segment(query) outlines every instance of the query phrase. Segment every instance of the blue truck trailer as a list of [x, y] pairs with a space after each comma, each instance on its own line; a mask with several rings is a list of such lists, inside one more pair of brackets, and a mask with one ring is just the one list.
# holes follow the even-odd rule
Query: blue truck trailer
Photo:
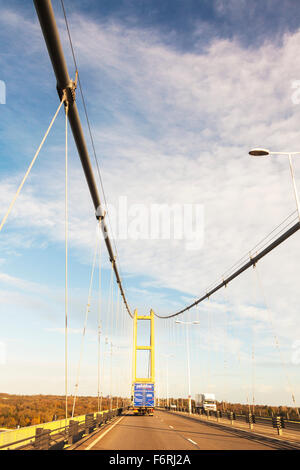
[[155, 400], [154, 391], [154, 383], [139, 383], [137, 382], [133, 384], [133, 410], [134, 414], [141, 415], [148, 415], [153, 416]]

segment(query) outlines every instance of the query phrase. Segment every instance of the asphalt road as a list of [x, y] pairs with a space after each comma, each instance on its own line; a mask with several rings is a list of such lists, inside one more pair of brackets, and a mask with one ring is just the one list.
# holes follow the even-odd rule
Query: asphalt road
[[270, 450], [275, 449], [270, 444], [257, 442], [250, 438], [241, 437], [220, 429], [190, 420], [178, 415], [169, 414], [164, 412], [155, 410], [153, 417], [149, 416], [136, 416], [129, 414], [121, 417], [114, 421], [111, 425], [100, 431], [77, 448], [79, 450]]

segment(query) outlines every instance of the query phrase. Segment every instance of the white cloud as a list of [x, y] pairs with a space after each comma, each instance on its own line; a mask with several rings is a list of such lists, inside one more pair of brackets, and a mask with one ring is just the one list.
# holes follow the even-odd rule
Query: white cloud
[[42, 287], [40, 284], [32, 282], [27, 281], [27, 280], [15, 277], [3, 272], [0, 272], [0, 282], [14, 287], [26, 291], [41, 292], [41, 288], [45, 293], [45, 291], [49, 292], [45, 286]]

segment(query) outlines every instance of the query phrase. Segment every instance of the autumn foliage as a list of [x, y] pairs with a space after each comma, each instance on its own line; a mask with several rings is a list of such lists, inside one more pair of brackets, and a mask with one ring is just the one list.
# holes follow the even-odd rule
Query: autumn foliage
[[[47, 395], [12, 395], [4, 393], [0, 393], [0, 428], [10, 428], [23, 427], [52, 421], [55, 419], [65, 418], [65, 397], [61, 396]], [[77, 416], [97, 411], [98, 407], [98, 401], [97, 397], [77, 397], [76, 402], [75, 415]], [[109, 409], [109, 398], [102, 398], [102, 410]], [[73, 397], [69, 397], [68, 402], [68, 415], [70, 418], [72, 411]], [[114, 396], [112, 407], [117, 407], [117, 398]], [[118, 406], [122, 404], [122, 399], [118, 397]]]
[[[300, 414], [299, 409], [294, 407], [262, 405], [260, 404], [253, 405], [237, 403], [221, 402], [217, 402], [217, 409], [222, 412], [232, 411], [237, 414], [241, 414], [245, 415], [250, 412], [255, 414], [256, 416], [269, 417], [275, 416], [279, 415], [289, 419], [300, 420]], [[179, 407], [183, 407], [188, 408], [188, 400], [185, 398], [170, 398], [169, 400], [170, 404], [174, 404]], [[167, 403], [166, 399], [160, 401], [164, 407]], [[196, 406], [194, 400], [192, 400], [192, 407]]]

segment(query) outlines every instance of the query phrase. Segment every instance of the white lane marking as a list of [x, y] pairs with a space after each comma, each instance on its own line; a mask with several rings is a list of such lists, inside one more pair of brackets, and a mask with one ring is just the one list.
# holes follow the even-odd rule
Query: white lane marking
[[109, 432], [125, 417], [123, 416], [117, 421], [108, 429], [102, 434], [86, 448], [83, 450], [89, 450], [95, 445]]
[[191, 439], [187, 438], [187, 440], [191, 442], [193, 444], [197, 446], [199, 445]]
[[174, 429], [174, 427], [170, 425], [168, 426], [172, 429]]

